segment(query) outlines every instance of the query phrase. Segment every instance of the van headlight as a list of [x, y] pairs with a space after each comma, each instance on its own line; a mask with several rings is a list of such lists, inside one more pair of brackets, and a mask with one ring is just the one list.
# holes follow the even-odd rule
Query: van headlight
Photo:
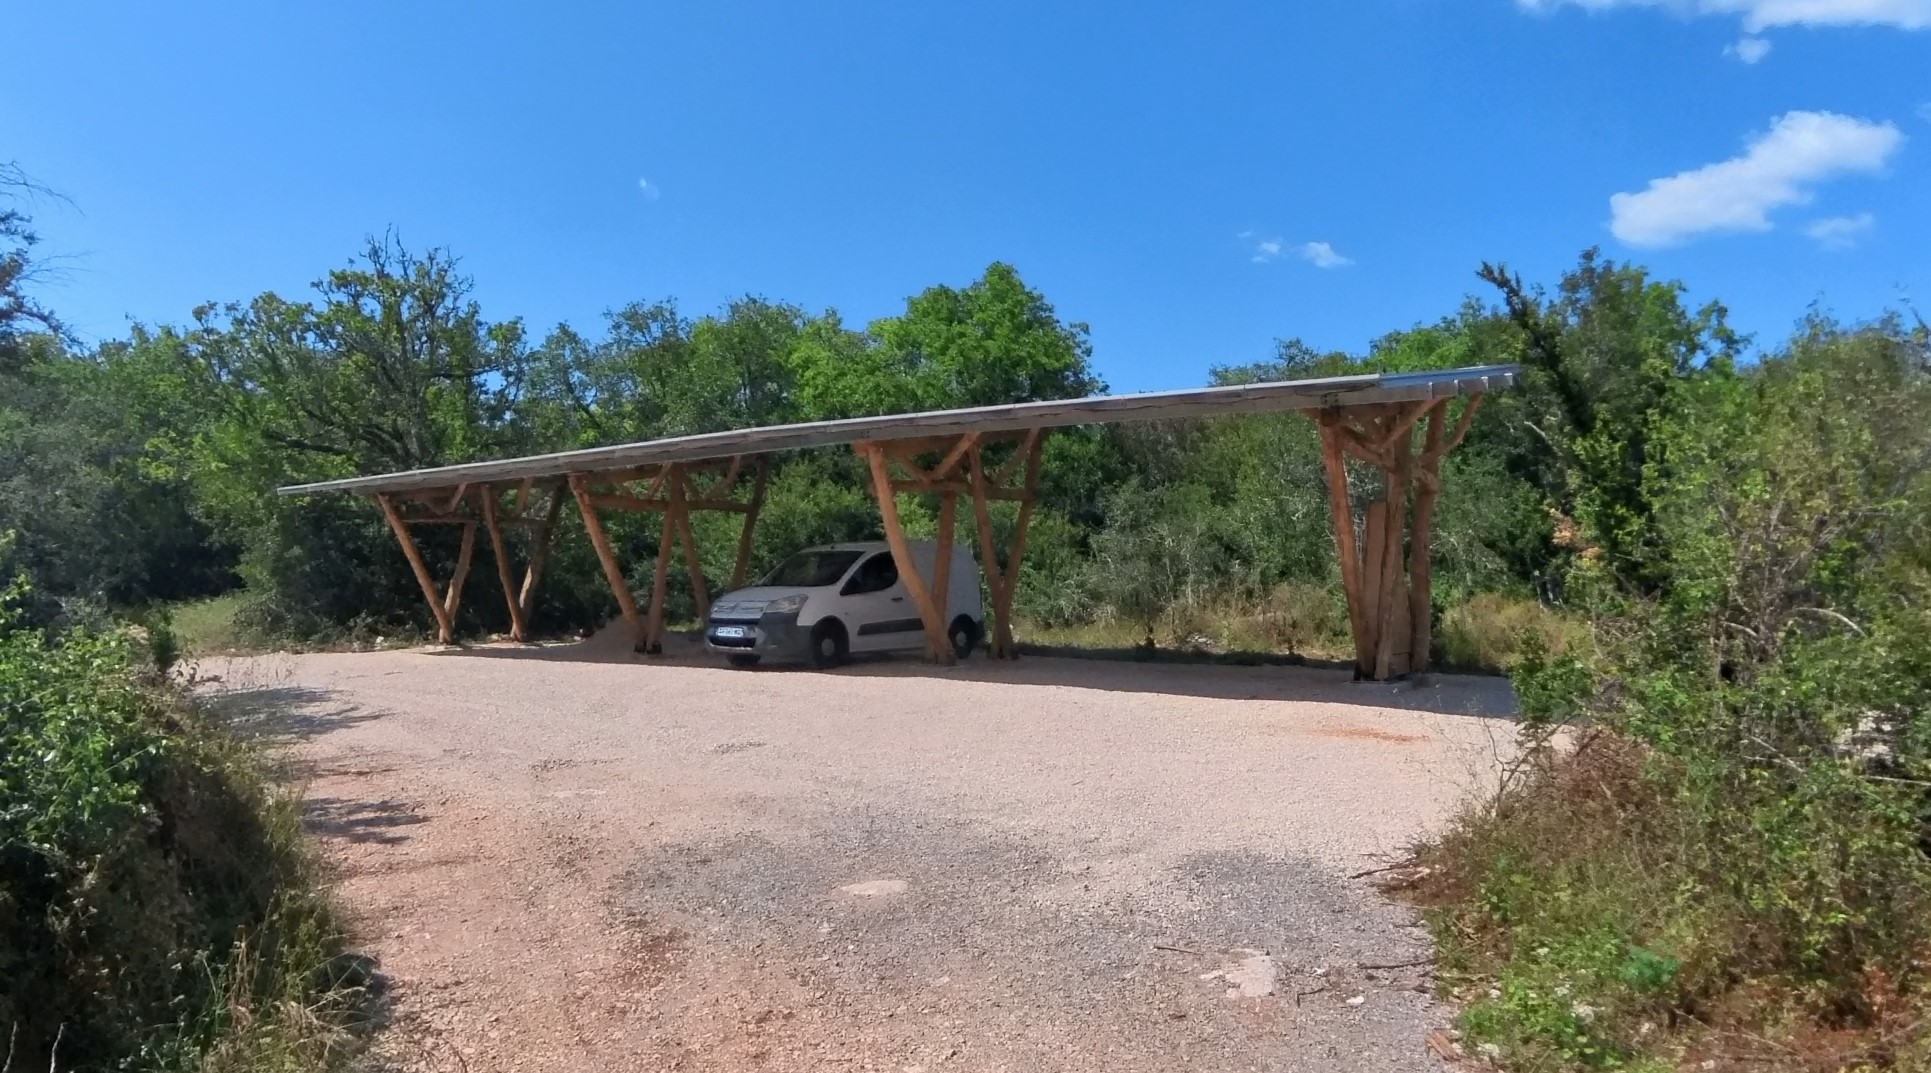
[[802, 610], [808, 599], [807, 594], [794, 594], [767, 603], [764, 608], [764, 613], [776, 613], [780, 614], [795, 613]]

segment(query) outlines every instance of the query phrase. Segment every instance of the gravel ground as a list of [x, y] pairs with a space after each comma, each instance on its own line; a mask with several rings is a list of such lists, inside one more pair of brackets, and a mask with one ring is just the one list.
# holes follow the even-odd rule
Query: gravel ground
[[236, 720], [293, 745], [305, 771], [310, 824], [338, 869], [358, 940], [394, 983], [385, 1055], [402, 1068], [468, 1070], [1176, 1070], [1438, 1070], [1423, 1041], [1448, 1013], [1428, 997], [1425, 936], [1412, 910], [1387, 904], [1358, 873], [1385, 863], [1490, 776], [1513, 737], [1505, 682], [1451, 677], [1412, 692], [1348, 683], [1344, 673], [1289, 668], [1177, 667], [1046, 659], [943, 670], [905, 661], [875, 661], [832, 673], [726, 670], [695, 654], [645, 662], [592, 642], [577, 646], [263, 657], [200, 668]]

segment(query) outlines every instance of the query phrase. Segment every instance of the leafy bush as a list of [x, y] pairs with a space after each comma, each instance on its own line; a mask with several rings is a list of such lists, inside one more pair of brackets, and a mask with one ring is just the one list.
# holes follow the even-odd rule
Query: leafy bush
[[12, 1033], [12, 1058], [26, 1068], [263, 1068], [268, 1058], [313, 1068], [339, 1047], [339, 1034], [327, 1021], [345, 1015], [348, 996], [319, 994], [316, 973], [337, 951], [328, 908], [319, 894], [294, 807], [265, 787], [246, 752], [209, 729], [173, 695], [144, 683], [151, 673], [125, 633], [35, 630], [17, 619], [26, 586], [16, 579], [0, 597], [0, 1020]]
[[[1427, 856], [1437, 865], [1435, 922], [1455, 984], [1473, 1001], [1463, 1021], [1474, 1038], [1522, 1069], [1618, 1068], [1654, 1055], [1732, 1057], [1769, 1069], [1921, 1069], [1931, 1046], [1931, 544], [1931, 432], [1921, 418], [1931, 404], [1926, 335], [1888, 322], [1851, 332], [1816, 323], [1753, 371], [1683, 377], [1645, 424], [1650, 461], [1636, 486], [1620, 484], [1613, 508], [1579, 494], [1581, 551], [1566, 588], [1592, 618], [1592, 643], [1559, 655], [1531, 644], [1514, 670], [1529, 732], [1542, 742], [1495, 801], [1470, 815]], [[1568, 723], [1587, 727], [1575, 752], [1554, 747]], [[1616, 542], [1598, 541], [1605, 525], [1623, 527]]]

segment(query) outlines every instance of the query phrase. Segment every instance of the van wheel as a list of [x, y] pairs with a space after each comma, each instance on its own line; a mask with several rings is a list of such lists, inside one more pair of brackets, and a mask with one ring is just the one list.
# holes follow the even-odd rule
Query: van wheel
[[948, 635], [956, 657], [962, 660], [968, 658], [977, 647], [981, 637], [981, 630], [978, 624], [968, 616], [961, 615], [952, 622]]
[[758, 665], [761, 658], [758, 654], [741, 654], [727, 654], [727, 662], [732, 666], [738, 668], [750, 668]]
[[839, 666], [845, 662], [849, 653], [847, 634], [842, 624], [835, 619], [825, 619], [814, 625], [810, 635], [810, 662], [815, 668], [825, 669]]

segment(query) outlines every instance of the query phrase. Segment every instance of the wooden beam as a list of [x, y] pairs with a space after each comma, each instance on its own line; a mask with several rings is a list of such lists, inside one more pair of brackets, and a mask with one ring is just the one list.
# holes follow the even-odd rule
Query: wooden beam
[[990, 483], [995, 486], [1006, 485], [1014, 473], [1037, 449], [1043, 434], [1043, 429], [1035, 428], [1027, 431], [1018, 450], [991, 476]]
[[[941, 481], [914, 479], [894, 479], [893, 485], [894, 491], [906, 493], [970, 494], [970, 479], [961, 478]], [[1004, 488], [988, 485], [985, 491], [987, 499], [1020, 502], [1030, 498], [1031, 494], [1022, 488]]]
[[741, 531], [731, 584], [733, 590], [744, 587], [754, 543], [754, 529], [765, 497], [769, 465], [767, 456], [759, 456], [753, 488]]
[[1395, 466], [1385, 471], [1386, 491], [1385, 545], [1383, 549], [1378, 605], [1379, 621], [1376, 628], [1375, 680], [1386, 680], [1394, 676], [1393, 659], [1397, 628], [1397, 598], [1404, 575], [1402, 548], [1408, 513], [1408, 492], [1413, 460], [1412, 442], [1397, 436], [1394, 444]]
[[[904, 533], [885, 453], [878, 444], [862, 443], [855, 446], [866, 457], [873, 479], [874, 490], [889, 545], [907, 590], [920, 614], [921, 622], [926, 634], [928, 653], [935, 647], [934, 639], [945, 637], [945, 627], [915, 560], [911, 555], [909, 543]], [[951, 663], [949, 646], [940, 662]]]
[[513, 504], [512, 516], [518, 519], [524, 518], [530, 506], [535, 477], [525, 477], [519, 483]]
[[665, 509], [654, 569], [651, 603], [644, 641], [645, 651], [651, 654], [661, 654], [666, 604], [668, 596], [668, 574], [677, 530], [676, 523], [677, 506], [681, 506], [681, 480], [672, 472], [676, 466], [665, 466], [665, 472], [659, 475], [657, 483], [662, 484], [669, 478], [672, 496], [677, 498], [678, 504]]
[[453, 643], [453, 630], [448, 612], [419, 550], [391, 496], [379, 493], [376, 498], [392, 530], [398, 539], [432, 613], [438, 628], [439, 642], [445, 644]]
[[1474, 418], [1486, 395], [1474, 395], [1469, 398], [1463, 409], [1456, 428], [1436, 450], [1434, 455], [1438, 458], [1453, 450], [1460, 445], [1467, 434]]
[[596, 507], [581, 475], [573, 474], [569, 478], [570, 487], [576, 498], [584, 524], [625, 620], [632, 627], [639, 643], [644, 639], [644, 628], [637, 606], [612, 545], [598, 515]]
[[[429, 524], [447, 524], [464, 525], [475, 524], [482, 520], [480, 515], [458, 514], [426, 514], [403, 512], [402, 517], [405, 523], [410, 525]], [[511, 527], [527, 527], [535, 523], [525, 519], [503, 517], [499, 519], [501, 525]]]
[[549, 510], [535, 533], [530, 560], [525, 569], [524, 580], [518, 595], [518, 603], [526, 626], [531, 619], [535, 592], [547, 559], [556, 522], [561, 513], [564, 501], [563, 486], [560, 482], [553, 488]]
[[1016, 658], [1016, 645], [1012, 625], [1012, 610], [1029, 533], [1030, 519], [1037, 492], [1041, 471], [1044, 439], [1042, 430], [1035, 430], [1027, 435], [1023, 449], [1025, 470], [1014, 534], [1005, 569], [1004, 586], [997, 615], [999, 635], [998, 644], [1006, 659]]
[[1323, 414], [1319, 421], [1322, 436], [1323, 460], [1327, 478], [1334, 539], [1356, 653], [1357, 673], [1371, 673], [1368, 654], [1369, 630], [1364, 610], [1361, 574], [1362, 562], [1356, 539], [1355, 522], [1342, 447], [1339, 415]]
[[[496, 490], [487, 484], [480, 486], [480, 501], [496, 564], [499, 583], [509, 614], [511, 640], [524, 641], [526, 632], [522, 609], [513, 582], [508, 550], [502, 535], [502, 527], [499, 523]], [[519, 490], [518, 499], [523, 499], [523, 490]]]
[[709, 606], [708, 588], [703, 573], [700, 555], [696, 544], [687, 501], [680, 492], [688, 491], [681, 483], [672, 488], [672, 499], [677, 504], [674, 511], [683, 548], [697, 619], [701, 624], [707, 615]]
[[988, 486], [979, 448], [975, 445], [969, 453], [968, 464], [972, 501], [981, 552], [981, 560], [992, 604], [991, 627], [988, 631], [988, 652], [994, 658], [1007, 658], [1009, 654], [1001, 640], [1011, 632], [1002, 628], [1005, 621], [1004, 605], [1005, 575], [998, 560], [986, 490]]
[[1408, 404], [1391, 415], [1391, 424], [1382, 434], [1375, 445], [1378, 450], [1385, 451], [1393, 446], [1397, 437], [1409, 431], [1420, 419], [1434, 408], [1445, 404], [1447, 400], [1424, 401]]
[[930, 473], [935, 480], [943, 480], [949, 478], [969, 451], [975, 447], [979, 439], [978, 433], [966, 433], [958, 438], [958, 440]]
[[468, 483], [459, 484], [454, 493], [443, 508], [444, 513], [453, 512], [463, 503], [470, 487]]
[[731, 503], [729, 496], [738, 481], [744, 455], [733, 455], [728, 470], [706, 494], [700, 502], [709, 503], [716, 502]]
[[474, 522], [464, 528], [457, 565], [453, 576], [445, 592], [445, 608], [448, 618], [453, 625], [460, 605], [463, 588], [472, 563], [477, 527]]
[[1438, 469], [1443, 451], [1444, 431], [1442, 426], [1446, 405], [1435, 409], [1428, 417], [1420, 463], [1421, 470], [1415, 499], [1409, 563], [1410, 603], [1410, 672], [1424, 672], [1429, 665], [1432, 642], [1432, 522], [1440, 490]]
[[937, 546], [935, 554], [933, 594], [940, 618], [945, 625], [946, 634], [941, 642], [946, 656], [956, 658], [956, 652], [951, 644], [950, 631], [950, 574], [956, 519], [957, 496], [954, 492], [941, 495], [937, 531]]

